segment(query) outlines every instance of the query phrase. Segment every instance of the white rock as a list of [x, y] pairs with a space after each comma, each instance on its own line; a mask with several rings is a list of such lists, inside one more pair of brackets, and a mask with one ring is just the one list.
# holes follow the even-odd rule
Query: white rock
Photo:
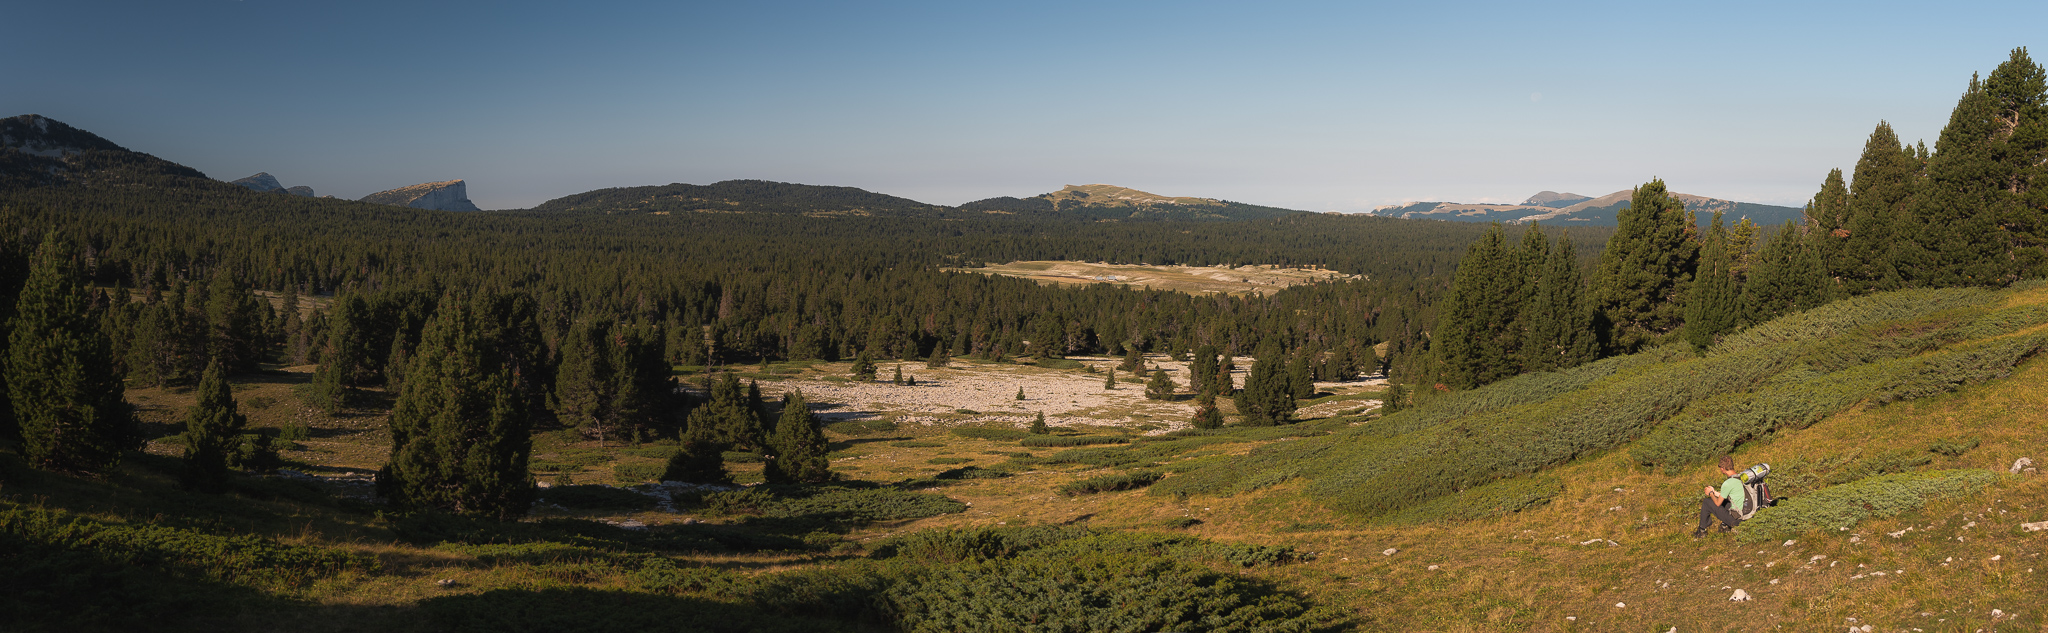
[[2003, 611], [1999, 609], [1991, 609], [1991, 615], [1994, 619], [2001, 618], [2005, 615]]
[[2019, 474], [2033, 464], [2033, 459], [2026, 457], [2021, 457], [2015, 461], [2009, 470], [2009, 474]]
[[1818, 561], [1826, 559], [1828, 557], [1825, 555], [1815, 555], [1810, 558], [1810, 561]]
[[1732, 601], [1747, 601], [1751, 599], [1751, 596], [1745, 591], [1741, 589], [1735, 589], [1729, 600]]
[[1574, 616], [1567, 616], [1566, 619], [1568, 621], [1574, 621], [1574, 622], [1578, 619]]
[[1769, 584], [1774, 585], [1778, 584], [1780, 581], [1777, 579], [1773, 579], [1769, 581]]
[[1430, 565], [1427, 569], [1430, 571], [1436, 571], [1440, 568], [1439, 567], [1438, 565]]
[[1788, 547], [1795, 545], [1798, 542], [1795, 540], [1788, 540], [1783, 543], [1783, 546]]
[[1994, 562], [2002, 560], [2002, 555], [1995, 555], [1989, 559]]
[[2048, 521], [2040, 521], [2042, 522], [2026, 523], [2021, 524], [2022, 530], [2030, 532], [2048, 530]]
[[1383, 556], [1391, 556], [1398, 552], [1398, 549], [1394, 548], [1388, 548], [1382, 552]]
[[1615, 605], [1616, 608], [1626, 608], [1627, 605], [1623, 602], [1617, 602]]

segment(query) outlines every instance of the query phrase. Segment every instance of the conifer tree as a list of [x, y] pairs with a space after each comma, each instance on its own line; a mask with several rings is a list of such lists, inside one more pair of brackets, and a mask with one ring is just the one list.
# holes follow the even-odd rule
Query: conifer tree
[[947, 367], [950, 363], [950, 355], [944, 345], [938, 345], [933, 351], [927, 360], [926, 365], [928, 369], [937, 369]]
[[773, 452], [764, 469], [764, 475], [769, 483], [816, 483], [832, 480], [827, 457], [828, 443], [800, 390], [785, 393], [782, 403], [782, 413], [776, 424], [776, 434], [771, 444]]
[[1548, 249], [1541, 276], [1530, 304], [1524, 311], [1525, 333], [1523, 367], [1528, 372], [1562, 370], [1588, 362], [1598, 357], [1599, 345], [1593, 326], [1593, 313], [1585, 295], [1585, 283], [1572, 242], [1567, 234], [1560, 234], [1556, 247]]
[[1895, 244], [1910, 237], [1906, 232], [1913, 223], [1907, 205], [1913, 183], [1919, 176], [1919, 166], [1911, 149], [1902, 144], [1889, 124], [1881, 121], [1869, 138], [1855, 169], [1849, 192], [1848, 216], [1842, 228], [1847, 234], [1841, 242], [1839, 275], [1848, 294], [1863, 294], [1899, 288], [1904, 283], [1894, 261]]
[[1218, 352], [1213, 345], [1205, 344], [1197, 347], [1189, 363], [1189, 389], [1198, 393], [1209, 390], [1209, 383], [1213, 380], [1218, 362], [1217, 357]]
[[[1103, 390], [1115, 390], [1117, 383], [1116, 377], [1117, 367], [1111, 367], [1105, 373], [1105, 380], [1103, 386]], [[1021, 387], [1019, 394], [1021, 400]]]
[[1753, 325], [1827, 303], [1834, 281], [1827, 276], [1826, 266], [1820, 255], [1821, 246], [1801, 235], [1799, 227], [1789, 221], [1769, 237], [1759, 251], [1746, 283], [1742, 285], [1742, 325]]
[[1136, 345], [1134, 344], [1129, 347], [1127, 352], [1121, 362], [1116, 368], [1131, 373], [1136, 373], [1142, 371], [1144, 364], [1143, 358]]
[[1145, 398], [1156, 400], [1171, 400], [1177, 387], [1165, 370], [1156, 368], [1146, 385]]
[[1294, 353], [1294, 357], [1286, 366], [1286, 383], [1288, 383], [1288, 393], [1292, 393], [1296, 399], [1305, 399], [1305, 397], [1315, 397], [1315, 369], [1310, 365], [1314, 361], [1309, 361], [1309, 357], [1314, 355], [1306, 348], [1298, 348]]
[[228, 481], [230, 455], [241, 442], [246, 419], [238, 410], [220, 360], [210, 363], [196, 390], [197, 404], [187, 409], [183, 439], [186, 446], [184, 457], [185, 462], [184, 485], [189, 488], [206, 491], [217, 491], [225, 488]]
[[873, 381], [876, 377], [876, 365], [868, 351], [864, 350], [858, 354], [849, 371], [855, 380], [864, 382]]
[[749, 449], [766, 447], [766, 439], [757, 410], [750, 401], [746, 388], [741, 385], [736, 375], [726, 373], [711, 385], [709, 402], [692, 410], [688, 417], [687, 424], [690, 431], [705, 430], [707, 439], [723, 449], [743, 447]]
[[1029, 428], [1029, 433], [1036, 435], [1046, 435], [1050, 433], [1049, 429], [1045, 421], [1045, 417], [1043, 412], [1038, 412], [1035, 417]]
[[1732, 271], [1734, 261], [1727, 250], [1728, 241], [1721, 212], [1716, 211], [1712, 217], [1710, 230], [1705, 240], [1705, 251], [1701, 258], [1697, 281], [1692, 285], [1692, 295], [1688, 298], [1684, 337], [1701, 355], [1723, 335], [1732, 331], [1737, 326], [1740, 295]]
[[561, 422], [603, 442], [613, 429], [610, 407], [615, 397], [616, 376], [611, 364], [611, 355], [604, 349], [607, 330], [604, 323], [584, 321], [572, 325], [559, 344], [560, 359], [556, 373], [554, 413]]
[[320, 365], [312, 380], [312, 391], [316, 405], [331, 414], [339, 412], [347, 407], [355, 391], [364, 384], [368, 355], [370, 308], [360, 295], [351, 293], [335, 300], [328, 320], [328, 333], [327, 342], [321, 353]]
[[389, 462], [379, 474], [380, 488], [397, 506], [438, 509], [505, 520], [525, 515], [537, 492], [527, 466], [531, 447], [530, 424], [511, 364], [501, 350], [501, 341], [486, 335], [502, 331], [489, 312], [488, 302], [464, 297], [444, 298], [425, 329], [404, 390], [400, 394], [389, 419], [393, 445]]
[[1224, 418], [1217, 406], [1215, 393], [1211, 391], [1203, 391], [1198, 398], [1197, 405], [1197, 411], [1191, 420], [1191, 425], [1195, 428], [1204, 430], [1221, 428], [1224, 423]]
[[1238, 390], [1234, 375], [1234, 360], [1226, 353], [1219, 358], [1215, 375], [1208, 385], [1210, 389], [1223, 396], [1234, 396]]
[[225, 268], [215, 271], [207, 289], [205, 312], [207, 324], [207, 356], [221, 360], [224, 369], [231, 373], [244, 373], [257, 370], [264, 347], [260, 324], [260, 311], [266, 309], [257, 303], [256, 297]]
[[902, 372], [902, 366], [899, 364], [894, 367], [894, 371], [891, 382], [896, 385], [902, 385], [904, 380], [904, 376]]
[[1260, 347], [1242, 391], [1235, 400], [1245, 426], [1271, 426], [1288, 423], [1296, 407], [1296, 403], [1290, 383], [1282, 369], [1283, 353], [1277, 344], [1269, 341]]
[[1023, 389], [1021, 385], [1015, 395], [1015, 400], [1022, 401], [1026, 399], [1026, 397]]
[[1848, 227], [1850, 211], [1848, 185], [1841, 169], [1833, 169], [1825, 178], [1821, 189], [1805, 207], [1805, 233], [1818, 258], [1824, 263], [1823, 276], [1836, 280], [1852, 275], [1855, 264], [1854, 259], [1846, 253], [1847, 238], [1851, 235]]
[[1592, 284], [1593, 303], [1607, 330], [1607, 342], [1612, 351], [1626, 354], [1667, 336], [1682, 324], [1684, 307], [1699, 260], [1699, 244], [1693, 237], [1696, 232], [1694, 217], [1679, 200], [1669, 195], [1661, 178], [1635, 188], [1630, 206], [1619, 212], [1617, 229], [1600, 255]]
[[104, 473], [117, 465], [124, 451], [137, 447], [139, 439], [131, 408], [125, 401], [121, 377], [112, 373], [110, 343], [88, 306], [86, 296], [74, 272], [70, 250], [51, 231], [35, 251], [27, 280], [18, 295], [9, 328], [5, 376], [6, 387], [19, 433], [22, 457], [39, 469], [81, 473]]
[[724, 470], [723, 453], [724, 447], [718, 442], [714, 419], [707, 416], [699, 416], [693, 411], [682, 434], [682, 447], [670, 455], [662, 477], [662, 481], [678, 481], [690, 483], [723, 485], [731, 483], [731, 476]]
[[1454, 389], [1469, 389], [1520, 373], [1521, 360], [1517, 354], [1521, 343], [1515, 302], [1522, 294], [1518, 255], [1508, 249], [1502, 227], [1495, 222], [1459, 262], [1448, 296], [1444, 299], [1434, 336], [1443, 383]]
[[1392, 414], [1407, 408], [1408, 389], [1401, 384], [1388, 382], [1382, 398], [1383, 402], [1381, 410], [1383, 415]]
[[156, 387], [170, 385], [181, 372], [184, 362], [183, 347], [174, 309], [159, 302], [142, 304], [137, 310], [129, 344], [129, 357], [126, 364], [130, 369], [130, 378], [139, 387]]

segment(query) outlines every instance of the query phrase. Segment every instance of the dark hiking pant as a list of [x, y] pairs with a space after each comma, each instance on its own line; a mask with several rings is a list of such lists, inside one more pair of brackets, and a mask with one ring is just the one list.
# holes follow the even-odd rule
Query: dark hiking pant
[[1705, 533], [1717, 517], [1721, 523], [1731, 529], [1737, 526], [1741, 522], [1725, 504], [1727, 502], [1715, 503], [1712, 498], [1703, 495], [1700, 513], [1700, 521], [1696, 532]]

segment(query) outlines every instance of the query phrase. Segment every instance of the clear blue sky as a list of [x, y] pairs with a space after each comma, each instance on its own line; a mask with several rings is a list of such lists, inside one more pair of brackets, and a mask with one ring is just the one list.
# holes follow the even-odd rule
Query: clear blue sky
[[1310, 210], [1358, 211], [1410, 200], [1514, 202], [1543, 189], [1601, 195], [1662, 176], [1676, 191], [1762, 203], [1803, 204], [1831, 167], [1850, 168], [1874, 124], [1889, 119], [1906, 139], [1934, 140], [1972, 72], [1989, 72], [2018, 45], [2048, 59], [2048, 2], [1952, 3], [1102, 2], [764, 2], [394, 3], [353, 1], [73, 0], [4, 3], [0, 116], [40, 113], [227, 180], [266, 170], [289, 184], [350, 198], [418, 182], [463, 178], [480, 207], [515, 208], [594, 188], [747, 178], [851, 186], [942, 204], [1096, 183]]

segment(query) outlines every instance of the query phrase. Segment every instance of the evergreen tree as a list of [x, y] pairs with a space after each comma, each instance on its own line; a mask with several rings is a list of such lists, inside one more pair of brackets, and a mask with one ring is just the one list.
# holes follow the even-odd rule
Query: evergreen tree
[[1849, 192], [1848, 217], [1843, 228], [1847, 236], [1842, 238], [1839, 275], [1848, 294], [1861, 294], [1896, 289], [1902, 285], [1901, 275], [1894, 263], [1894, 246], [1911, 237], [1905, 233], [1913, 223], [1907, 204], [1914, 182], [1919, 176], [1919, 165], [1911, 149], [1901, 143], [1888, 123], [1881, 121], [1869, 138], [1855, 169]]
[[891, 382], [896, 385], [902, 385], [904, 381], [904, 376], [902, 372], [902, 366], [899, 364], [894, 367], [894, 371]]
[[[1105, 380], [1103, 386], [1103, 390], [1114, 390], [1117, 384], [1116, 375], [1117, 368], [1111, 366], [1105, 373]], [[1021, 397], [1021, 388], [1020, 395]]]
[[1541, 276], [1530, 304], [1524, 312], [1525, 332], [1523, 367], [1528, 372], [1562, 370], [1588, 362], [1598, 357], [1599, 345], [1593, 326], [1593, 313], [1585, 295], [1585, 285], [1573, 244], [1567, 234], [1561, 234], [1555, 247], [1548, 249]]
[[501, 342], [486, 335], [502, 331], [488, 310], [490, 301], [458, 297], [443, 300], [425, 330], [406, 383], [388, 420], [393, 442], [390, 460], [379, 475], [380, 488], [399, 507], [432, 508], [505, 520], [525, 515], [535, 496], [535, 486], [527, 468], [531, 442], [527, 410], [519, 405], [520, 395], [514, 369], [501, 350]]
[[112, 373], [110, 343], [87, 304], [87, 298], [73, 270], [71, 253], [52, 231], [35, 251], [28, 277], [18, 296], [9, 326], [5, 382], [21, 441], [20, 455], [39, 469], [81, 473], [105, 473], [119, 463], [122, 452], [139, 446], [138, 431], [129, 405], [125, 402], [121, 377]]
[[1927, 167], [1928, 178], [1913, 206], [1920, 221], [1917, 236], [1924, 260], [1915, 277], [1923, 283], [1935, 287], [2004, 284], [2009, 261], [1997, 232], [1998, 217], [2012, 212], [1998, 155], [2006, 122], [1997, 119], [1997, 101], [1974, 76], [1937, 141], [1936, 151]]
[[560, 359], [556, 373], [554, 413], [561, 422], [603, 442], [613, 432], [611, 405], [615, 399], [616, 373], [611, 365], [612, 358], [604, 348], [608, 330], [604, 322], [584, 321], [573, 325], [559, 343]]
[[1136, 373], [1142, 371], [1144, 364], [1143, 358], [1136, 345], [1131, 345], [1128, 350], [1122, 361], [1116, 368], [1131, 373]]
[[1282, 352], [1276, 343], [1268, 342], [1260, 347], [1243, 390], [1235, 400], [1237, 409], [1243, 417], [1242, 424], [1246, 426], [1273, 426], [1289, 422], [1296, 406], [1291, 386], [1282, 370]]
[[928, 358], [926, 363], [927, 369], [937, 369], [947, 367], [950, 363], [950, 356], [945, 346], [941, 345], [935, 348]]
[[1214, 378], [1210, 382], [1208, 386], [1219, 395], [1232, 396], [1238, 391], [1234, 376], [1234, 361], [1227, 353], [1220, 357]]
[[369, 346], [370, 308], [360, 295], [351, 293], [335, 300], [328, 320], [328, 338], [321, 354], [320, 365], [311, 382], [314, 404], [330, 414], [338, 413], [347, 407], [355, 391], [365, 383]]
[[1035, 417], [1029, 428], [1029, 433], [1036, 435], [1046, 435], [1050, 433], [1049, 429], [1045, 421], [1045, 417], [1043, 412], [1038, 412]]
[[1205, 344], [1197, 347], [1189, 363], [1189, 389], [1198, 393], [1209, 390], [1210, 383], [1213, 379], [1218, 362], [1216, 349], [1213, 345]]
[[1701, 355], [1723, 335], [1733, 331], [1738, 324], [1740, 304], [1740, 294], [1733, 275], [1734, 260], [1727, 251], [1728, 240], [1721, 213], [1717, 211], [1713, 215], [1704, 253], [1701, 259], [1697, 281], [1692, 286], [1692, 295], [1688, 298], [1685, 328], [1685, 338]]
[[1178, 387], [1164, 369], [1156, 369], [1146, 385], [1145, 398], [1155, 400], [1170, 400]]
[[1311, 364], [1311, 358], [1313, 354], [1304, 348], [1297, 350], [1288, 366], [1287, 375], [1290, 394], [1297, 399], [1304, 399], [1313, 397], [1315, 390], [1315, 378]]
[[1206, 430], [1221, 428], [1224, 423], [1224, 418], [1217, 406], [1215, 393], [1211, 391], [1204, 391], [1198, 398], [1197, 404], [1198, 410], [1190, 421], [1193, 428]]
[[246, 417], [239, 413], [220, 360], [209, 364], [196, 390], [197, 403], [186, 411], [186, 427], [182, 437], [186, 446], [183, 482], [186, 487], [206, 491], [224, 490], [228, 483], [230, 455], [242, 441], [241, 437], [246, 424]]
[[1382, 396], [1383, 400], [1381, 411], [1383, 415], [1389, 415], [1407, 408], [1408, 389], [1400, 384], [1389, 382]]
[[709, 402], [690, 412], [687, 422], [688, 429], [693, 432], [703, 429], [707, 440], [723, 449], [734, 448], [759, 449], [767, 445], [758, 410], [735, 374], [726, 373], [711, 385]]
[[1848, 227], [1850, 211], [1848, 186], [1841, 169], [1833, 169], [1825, 178], [1821, 189], [1806, 206], [1805, 230], [1817, 257], [1824, 263], [1823, 275], [1832, 280], [1838, 280], [1851, 276], [1856, 266], [1856, 260], [1846, 252], [1847, 239], [1851, 234]]
[[258, 367], [264, 347], [259, 313], [266, 309], [257, 303], [256, 297], [225, 268], [215, 271], [206, 293], [207, 355], [220, 360], [225, 370], [231, 373], [243, 373], [255, 371]]
[[1026, 399], [1026, 397], [1023, 389], [1021, 385], [1015, 395], [1015, 400], [1022, 401]]
[[1700, 258], [1694, 218], [1677, 199], [1669, 195], [1663, 180], [1654, 180], [1634, 190], [1630, 206], [1619, 212], [1617, 229], [1600, 255], [1593, 281], [1592, 295], [1597, 312], [1604, 320], [1609, 348], [1618, 353], [1629, 353], [1669, 335], [1681, 325], [1685, 302]]
[[867, 351], [863, 350], [857, 356], [850, 369], [853, 378], [858, 381], [869, 382], [876, 379], [876, 366], [871, 356]]
[[724, 468], [723, 456], [724, 446], [717, 440], [718, 430], [712, 417], [699, 415], [692, 411], [682, 435], [682, 447], [673, 453], [666, 464], [662, 480], [702, 484], [726, 485], [731, 483], [731, 478]]
[[139, 387], [157, 387], [171, 385], [182, 372], [185, 362], [184, 347], [174, 307], [159, 302], [144, 304], [138, 307], [128, 347], [129, 357], [126, 364], [130, 369], [130, 378]]
[[1742, 287], [1742, 325], [1753, 325], [1824, 304], [1830, 299], [1833, 282], [1827, 275], [1826, 266], [1820, 254], [1823, 247], [1801, 235], [1797, 226], [1789, 222], [1767, 239], [1758, 254], [1747, 281]]
[[764, 468], [764, 475], [769, 483], [818, 483], [832, 480], [827, 456], [829, 444], [821, 431], [817, 419], [810, 411], [801, 390], [785, 393], [782, 404], [782, 413], [776, 425], [776, 434], [771, 444], [773, 452]]
[[302, 302], [296, 287], [288, 284], [282, 295], [279, 316], [278, 342], [284, 346], [282, 360], [285, 365], [303, 365], [310, 361], [307, 341], [304, 336], [307, 325], [301, 314]]
[[1518, 255], [1508, 249], [1502, 227], [1496, 222], [1459, 262], [1448, 296], [1443, 300], [1437, 327], [1432, 337], [1436, 341], [1443, 383], [1454, 389], [1469, 389], [1520, 373], [1521, 361], [1516, 355], [1521, 343], [1517, 330], [1519, 306], [1514, 303], [1524, 290], [1517, 281], [1520, 275]]

